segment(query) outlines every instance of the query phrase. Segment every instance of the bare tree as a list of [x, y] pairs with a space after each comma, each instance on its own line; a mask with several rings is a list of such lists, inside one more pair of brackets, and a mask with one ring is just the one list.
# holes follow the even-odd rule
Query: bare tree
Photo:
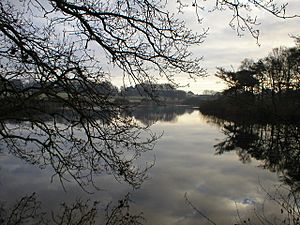
[[[17, 156], [42, 167], [50, 164], [60, 179], [67, 179], [70, 175], [82, 186], [92, 182], [94, 175], [106, 171], [136, 187], [140, 184], [144, 177], [144, 169], [140, 170], [133, 162], [143, 151], [152, 149], [155, 136], [151, 134], [142, 140], [139, 132], [148, 127], [141, 127], [133, 119], [122, 114], [122, 106], [114, 105], [109, 95], [98, 94], [95, 84], [106, 81], [109, 75], [102, 69], [103, 61], [93, 51], [105, 54], [107, 61], [120, 67], [134, 82], [151, 81], [150, 69], [154, 69], [171, 79], [170, 74], [185, 72], [191, 75], [202, 75], [204, 71], [199, 64], [199, 59], [191, 59], [188, 47], [193, 44], [200, 44], [206, 34], [194, 34], [184, 26], [184, 23], [173, 18], [161, 10], [161, 6], [147, 1], [55, 1], [5, 1], [0, 3], [1, 75], [1, 139], [1, 149], [8, 149]], [[17, 79], [31, 83], [24, 88], [19, 88], [13, 83]], [[124, 154], [125, 149], [132, 150], [131, 153]]]
[[[109, 73], [104, 69], [106, 64], [115, 65], [123, 71], [123, 75], [135, 83], [154, 82], [157, 74], [173, 81], [173, 75], [182, 72], [192, 76], [202, 76], [206, 72], [200, 65], [201, 58], [193, 58], [189, 47], [203, 43], [207, 31], [197, 34], [188, 29], [183, 21], [177, 19], [166, 10], [167, 2], [142, 0], [105, 0], [101, 1], [89, 0], [24, 0], [20, 1], [2, 0], [0, 4], [0, 100], [1, 104], [0, 121], [0, 150], [4, 151], [8, 150], [15, 155], [39, 167], [51, 166], [61, 180], [73, 178], [83, 187], [87, 184], [93, 183], [93, 176], [105, 171], [113, 175], [119, 180], [124, 180], [134, 187], [138, 187], [144, 179], [149, 164], [140, 168], [135, 163], [136, 159], [142, 152], [152, 149], [157, 137], [150, 132], [147, 127], [143, 127], [131, 118], [123, 114], [124, 107], [114, 103], [109, 93], [103, 94], [96, 88], [98, 84], [109, 81]], [[216, 0], [216, 8], [228, 7], [236, 12], [234, 17], [237, 21], [239, 29], [247, 28], [255, 37], [255, 33], [248, 25], [255, 24], [255, 20], [248, 20], [239, 14], [239, 10], [246, 7], [238, 1], [224, 1]], [[285, 6], [276, 8], [272, 1], [268, 2], [249, 0], [248, 4], [261, 7], [277, 16], [285, 18]], [[184, 5], [178, 0], [179, 9]], [[192, 5], [198, 9], [198, 1]], [[147, 135], [141, 135], [141, 131], [146, 131]]]
[[[196, 14], [198, 18], [198, 21], [202, 21], [201, 13], [204, 11], [223, 11], [228, 10], [232, 12], [232, 16], [229, 20], [229, 24], [231, 28], [235, 30], [239, 36], [243, 36], [245, 32], [249, 32], [252, 36], [254, 38], [258, 41], [260, 33], [258, 27], [261, 23], [258, 18], [254, 9], [262, 10], [278, 18], [287, 19], [296, 18], [300, 16], [299, 14], [288, 14], [288, 2], [282, 2], [275, 0], [215, 0], [208, 3], [204, 0], [193, 0], [191, 5], [184, 0], [178, 0], [179, 7], [179, 11], [183, 12], [185, 7], [194, 7]], [[208, 9], [207, 5], [210, 5], [210, 8]]]

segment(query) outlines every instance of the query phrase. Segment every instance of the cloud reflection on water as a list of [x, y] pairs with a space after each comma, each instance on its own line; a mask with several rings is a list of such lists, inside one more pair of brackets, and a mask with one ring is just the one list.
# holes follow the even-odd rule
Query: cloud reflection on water
[[[62, 201], [70, 202], [77, 198], [85, 199], [90, 198], [107, 202], [121, 198], [128, 192], [132, 192], [131, 196], [134, 202], [134, 210], [143, 212], [146, 219], [145, 224], [183, 225], [202, 224], [208, 224], [206, 220], [198, 214], [186, 203], [184, 196], [186, 192], [191, 201], [207, 216], [219, 224], [236, 224], [237, 210], [237, 205], [241, 215], [252, 214], [254, 205], [264, 202], [265, 193], [259, 191], [259, 180], [267, 188], [279, 183], [277, 174], [258, 168], [259, 163], [255, 160], [248, 164], [242, 164], [234, 152], [229, 152], [221, 156], [215, 154], [214, 145], [224, 137], [219, 127], [206, 123], [206, 119], [197, 111], [180, 111], [175, 120], [159, 121], [152, 126], [152, 130], [159, 133], [164, 132], [156, 147], [156, 164], [149, 172], [149, 179], [144, 182], [141, 189], [134, 191], [128, 186], [117, 182], [109, 176], [105, 175], [96, 178], [96, 182], [103, 190], [90, 195], [82, 191], [76, 184], [66, 183], [67, 192], [65, 192], [58, 181], [50, 182], [51, 171], [38, 169], [26, 164], [8, 155], [2, 156], [0, 160], [1, 166], [0, 174], [1, 180], [1, 187], [0, 198], [10, 204], [18, 197], [29, 193], [36, 192], [45, 207], [49, 210], [55, 210]], [[144, 160], [153, 160], [153, 151], [142, 156]], [[166, 115], [159, 118], [171, 118]], [[274, 209], [269, 209], [270, 214]]]

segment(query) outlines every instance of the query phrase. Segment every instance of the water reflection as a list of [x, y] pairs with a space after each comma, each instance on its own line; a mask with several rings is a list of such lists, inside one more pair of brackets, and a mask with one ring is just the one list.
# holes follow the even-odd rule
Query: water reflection
[[191, 113], [195, 110], [190, 107], [186, 106], [178, 106], [174, 105], [166, 106], [154, 106], [148, 105], [150, 106], [142, 106], [134, 108], [130, 113], [131, 117], [132, 116], [141, 122], [146, 125], [152, 125], [158, 121], [173, 122], [175, 123], [180, 115], [182, 115], [186, 113]]
[[139, 124], [131, 117], [124, 115], [122, 107], [117, 107], [113, 105], [97, 108], [92, 105], [80, 111], [72, 109], [62, 104], [54, 105], [40, 104], [40, 111], [35, 108], [13, 112], [9, 115], [5, 114], [0, 116], [0, 151], [10, 153], [28, 163], [41, 168], [50, 168], [59, 179], [63, 186], [66, 181], [73, 180], [84, 189], [88, 191], [99, 188], [94, 183], [94, 177], [105, 173], [112, 175], [115, 179], [129, 184], [136, 189], [142, 184], [146, 176], [146, 171], [153, 165], [150, 163], [146, 165], [137, 164], [138, 159], [143, 152], [152, 150], [158, 137], [146, 127]]
[[52, 224], [61, 225], [94, 225], [99, 224], [99, 214], [103, 214], [101, 222], [106, 225], [140, 225], [144, 219], [141, 213], [137, 214], [131, 212], [129, 203], [130, 201], [129, 194], [125, 195], [125, 197], [117, 201], [117, 203], [111, 203], [101, 209], [100, 202], [88, 200], [88, 201], [77, 200], [71, 204], [61, 203], [58, 212], [52, 212], [50, 216], [48, 212], [42, 211], [42, 204], [38, 199], [35, 193], [24, 196], [16, 201], [10, 208], [6, 208], [4, 203], [0, 206], [0, 224], [7, 225], [14, 225], [39, 224], [48, 225]]
[[[148, 179], [144, 181], [140, 189], [134, 190], [129, 186], [118, 182], [109, 175], [103, 174], [94, 177], [94, 182], [102, 188], [91, 195], [82, 191], [75, 182], [66, 182], [66, 193], [57, 179], [50, 181], [53, 171], [48, 169], [40, 170], [9, 155], [2, 155], [0, 162], [2, 169], [0, 173], [0, 199], [12, 207], [19, 199], [33, 192], [37, 193], [46, 212], [60, 212], [58, 205], [63, 202], [70, 206], [79, 198], [85, 203], [87, 199], [98, 200], [105, 206], [112, 201], [118, 207], [118, 200], [123, 198], [126, 193], [131, 192], [131, 198], [134, 204], [130, 207], [135, 216], [142, 212], [145, 219], [139, 222], [146, 225], [158, 224], [177, 225], [211, 224], [191, 207], [184, 198], [186, 193], [193, 205], [205, 215], [219, 225], [231, 225], [240, 223], [237, 217], [237, 208], [241, 218], [250, 219], [253, 224], [260, 224], [253, 208], [265, 213], [264, 217], [272, 220], [277, 216], [281, 216], [280, 206], [273, 203], [267, 203], [265, 198], [267, 194], [283, 199], [282, 195], [289, 196], [289, 189], [279, 195], [273, 187], [281, 184], [276, 173], [258, 168], [257, 164], [265, 163], [266, 159], [265, 155], [270, 155], [270, 162], [280, 162], [283, 166], [285, 160], [273, 160], [271, 149], [268, 153], [261, 147], [270, 145], [266, 138], [273, 129], [269, 128], [258, 132], [253, 124], [251, 128], [246, 128], [238, 134], [236, 130], [242, 130], [240, 125], [235, 128], [226, 128], [234, 125], [230, 122], [204, 117], [196, 110], [181, 108], [174, 110], [162, 107], [163, 108], [139, 108], [131, 114], [136, 118], [141, 118], [143, 123], [151, 124], [156, 121], [151, 127], [152, 132], [165, 133], [157, 143], [155, 149], [156, 162], [154, 167], [147, 171]], [[243, 160], [248, 163], [243, 164], [238, 161], [235, 151], [231, 150], [233, 145], [238, 145], [235, 150], [248, 149]], [[153, 160], [153, 152], [144, 152], [141, 160], [148, 161]], [[225, 130], [233, 136], [238, 136], [238, 142], [226, 134]], [[95, 221], [105, 221], [105, 215], [101, 215]], [[223, 157], [218, 157], [213, 153], [217, 150]], [[292, 200], [284, 207], [291, 209]], [[250, 141], [245, 140], [245, 132], [250, 137]], [[260, 152], [254, 154], [257, 145]], [[274, 133], [284, 133], [275, 129]], [[283, 146], [283, 138], [278, 137]], [[266, 210], [261, 210], [263, 205]], [[257, 223], [252, 218], [256, 218]]]
[[243, 122], [230, 122], [214, 118], [210, 118], [211, 121], [217, 124], [222, 128], [222, 132], [225, 134], [225, 138], [220, 142], [214, 145], [216, 153], [217, 154], [221, 155], [227, 152], [234, 151], [238, 155], [240, 160], [244, 163], [250, 162], [253, 158], [261, 162], [261, 167], [277, 173], [279, 174], [282, 181], [291, 186], [296, 190], [299, 189], [300, 179], [300, 126], [293, 124], [251, 124]]

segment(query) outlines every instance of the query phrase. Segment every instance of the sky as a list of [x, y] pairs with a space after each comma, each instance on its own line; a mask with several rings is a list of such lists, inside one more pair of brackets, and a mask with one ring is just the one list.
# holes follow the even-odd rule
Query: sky
[[[209, 13], [205, 11], [199, 13], [203, 16], [202, 24], [199, 24], [193, 7], [189, 7], [185, 8], [183, 14], [177, 14], [176, 6], [176, 1], [169, 1], [169, 11], [176, 13], [179, 18], [185, 20], [189, 28], [196, 32], [200, 33], [204, 28], [209, 28], [209, 34], [203, 44], [192, 49], [195, 56], [203, 56], [202, 66], [207, 69], [208, 75], [206, 78], [201, 78], [194, 81], [189, 79], [185, 76], [180, 76], [175, 79], [184, 87], [180, 88], [187, 91], [189, 90], [200, 95], [205, 90], [210, 90], [221, 91], [226, 87], [219, 79], [214, 76], [217, 67], [224, 67], [228, 69], [237, 69], [241, 61], [246, 58], [254, 59], [255, 60], [267, 56], [272, 49], [278, 47], [283, 46], [290, 47], [294, 46], [294, 41], [289, 35], [299, 35], [300, 31], [298, 30], [300, 22], [300, 18], [288, 19], [280, 19], [263, 10], [253, 9], [249, 14], [256, 16], [261, 25], [256, 28], [260, 30], [259, 42], [259, 46], [256, 40], [249, 33], [245, 32], [241, 38], [237, 34], [229, 25], [231, 18], [232, 12], [228, 11], [217, 11]], [[289, 15], [300, 14], [300, 0], [289, 0], [288, 3], [286, 14]], [[122, 81], [118, 75], [115, 75], [111, 78], [113, 83], [120, 86]], [[279, 4], [285, 2], [280, 0], [276, 0]], [[208, 0], [201, 3], [207, 4]]]
[[[215, 5], [216, 0], [195, 0], [200, 4], [206, 6], [205, 10], [198, 12], [203, 19], [201, 24], [198, 23], [195, 8], [191, 6], [191, 0], [180, 0], [189, 6], [184, 8], [182, 13], [178, 13], [178, 3], [174, 0], [165, 0], [168, 2], [166, 10], [175, 15], [176, 17], [185, 21], [188, 28], [195, 32], [202, 33], [204, 29], [209, 28], [208, 35], [204, 43], [199, 46], [192, 46], [192, 51], [195, 57], [203, 57], [202, 65], [207, 71], [207, 77], [197, 79], [196, 81], [189, 79], [187, 75], [181, 74], [175, 78], [176, 82], [183, 87], [179, 88], [187, 91], [191, 91], [197, 94], [201, 94], [205, 90], [209, 90], [222, 91], [226, 86], [223, 82], [214, 76], [217, 70], [216, 67], [223, 67], [227, 69], [237, 69], [240, 63], [243, 59], [248, 58], [256, 60], [267, 56], [272, 49], [278, 47], [283, 46], [290, 47], [294, 46], [294, 41], [289, 35], [300, 35], [299, 27], [300, 21], [300, 17], [291, 19], [280, 19], [264, 10], [254, 8], [249, 12], [253, 17], [257, 16], [257, 21], [262, 24], [256, 28], [260, 30], [259, 43], [251, 36], [249, 32], [245, 32], [241, 38], [237, 34], [228, 24], [232, 18], [232, 12], [228, 10], [220, 11], [208, 12]], [[273, 0], [280, 5], [288, 1], [286, 13], [288, 15], [300, 14], [300, 0]], [[111, 74], [111, 80], [113, 84], [119, 87], [124, 84], [121, 70], [108, 66], [109, 73]], [[107, 65], [107, 61], [104, 57], [102, 61], [106, 62], [103, 66]], [[245, 0], [238, 0], [241, 2], [248, 2]], [[126, 85], [131, 85], [127, 81]]]

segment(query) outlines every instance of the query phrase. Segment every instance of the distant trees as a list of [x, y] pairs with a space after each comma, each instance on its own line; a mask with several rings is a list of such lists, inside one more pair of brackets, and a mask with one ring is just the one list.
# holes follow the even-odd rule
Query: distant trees
[[[218, 93], [217, 91], [213, 90], [205, 90], [201, 93], [204, 95], [214, 95]], [[193, 95], [193, 94], [194, 93], [190, 94]], [[189, 93], [188, 92], [188, 94], [189, 94]]]
[[[87, 85], [83, 85], [82, 81], [75, 79], [74, 80], [70, 79], [70, 86], [79, 93], [83, 94], [89, 90], [87, 89], [94, 89], [96, 90], [98, 95], [107, 96], [114, 96], [118, 94], [119, 92], [118, 88], [115, 86], [109, 81], [95, 82], [91, 82]], [[12, 94], [13, 93], [19, 91], [20, 93], [25, 92], [29, 92], [26, 94], [29, 94], [39, 90], [41, 87], [40, 83], [36, 80], [32, 79], [28, 80], [20, 79], [9, 79], [5, 82], [1, 83], [3, 91], [4, 92], [10, 90]], [[65, 91], [61, 86], [62, 81], [57, 83], [53, 85], [51, 80], [47, 82], [45, 82], [47, 85], [52, 86], [52, 90], [57, 93], [61, 91], [65, 93]]]
[[187, 94], [185, 91], [176, 89], [177, 88], [173, 85], [168, 83], [158, 84], [144, 83], [140, 83], [142, 84], [137, 84], [133, 87], [134, 86], [124, 87], [122, 88], [120, 94], [124, 96], [134, 96], [151, 97], [155, 99], [167, 98], [172, 99], [183, 99], [185, 98]]

